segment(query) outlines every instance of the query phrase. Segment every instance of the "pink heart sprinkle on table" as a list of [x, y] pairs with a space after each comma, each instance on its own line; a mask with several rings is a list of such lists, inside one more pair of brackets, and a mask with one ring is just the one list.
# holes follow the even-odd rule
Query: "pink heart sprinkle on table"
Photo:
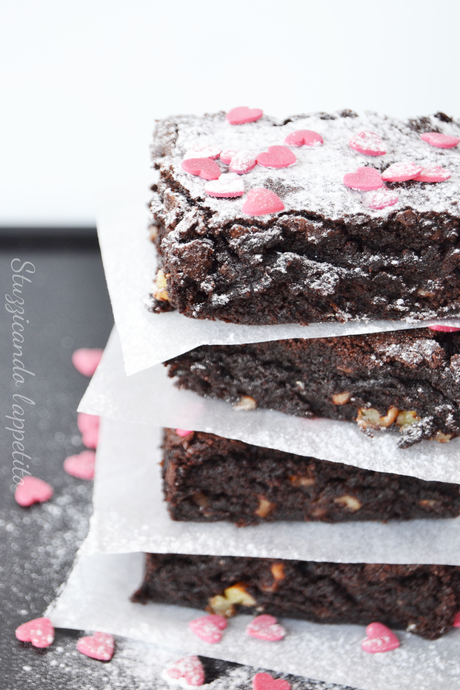
[[386, 207], [392, 206], [398, 202], [399, 198], [398, 193], [385, 187], [383, 187], [375, 191], [366, 193], [364, 203], [369, 208], [375, 210], [380, 210]]
[[181, 167], [186, 172], [193, 175], [198, 176], [206, 180], [215, 180], [220, 177], [221, 171], [217, 163], [213, 160], [209, 158], [191, 158], [182, 161]]
[[110, 661], [113, 656], [115, 648], [115, 641], [113, 636], [106, 633], [96, 632], [91, 636], [87, 636], [80, 638], [77, 642], [76, 647], [78, 651], [88, 657], [102, 661]]
[[276, 618], [267, 614], [262, 614], [249, 623], [246, 629], [246, 634], [255, 638], [268, 641], [278, 641], [284, 638], [286, 634], [286, 631], [284, 627], [278, 623]]
[[204, 668], [200, 660], [197, 656], [190, 656], [179, 660], [165, 670], [164, 675], [165, 678], [179, 681], [183, 679], [188, 686], [195, 687], [203, 685], [205, 678]]
[[91, 415], [84, 413], [78, 413], [77, 418], [77, 426], [82, 435], [82, 443], [88, 448], [96, 448], [98, 444], [100, 419], [98, 415]]
[[453, 626], [455, 628], [460, 628], [460, 611], [456, 613], [454, 617]]
[[376, 156], [384, 155], [386, 152], [385, 146], [381, 138], [376, 134], [367, 130], [362, 130], [354, 135], [349, 141], [349, 146], [353, 149], [365, 155]]
[[443, 332], [455, 332], [460, 331], [460, 328], [448, 326], [446, 325], [439, 324], [437, 325], [429, 326], [428, 328], [434, 331]]
[[452, 148], [458, 145], [460, 138], [436, 132], [428, 132], [420, 135], [423, 140], [432, 146], [439, 148]]
[[251, 109], [245, 106], [234, 108], [227, 113], [226, 117], [228, 122], [232, 125], [236, 125], [250, 123], [254, 122], [258, 120], [262, 117], [263, 113], [262, 109]]
[[321, 146], [323, 143], [323, 139], [321, 135], [314, 131], [308, 130], [298, 130], [291, 133], [285, 138], [284, 144], [297, 147], [304, 146]]
[[240, 175], [245, 174], [252, 170], [257, 164], [257, 160], [253, 153], [243, 150], [235, 152], [230, 161], [230, 171], [236, 173]]
[[414, 178], [416, 181], [432, 183], [441, 182], [448, 180], [451, 176], [451, 171], [447, 169], [437, 165], [429, 166], [422, 167], [421, 172]]
[[77, 371], [85, 376], [90, 377], [94, 374], [103, 354], [103, 350], [98, 348], [82, 348], [76, 350], [72, 355], [72, 362]]
[[227, 621], [223, 616], [212, 614], [195, 619], [189, 622], [189, 627], [195, 635], [204, 641], [211, 644], [215, 644], [221, 641], [222, 637], [222, 632], [227, 626]]
[[369, 653], [377, 653], [391, 651], [399, 647], [400, 643], [395, 634], [386, 626], [378, 622], [374, 622], [367, 626], [366, 631], [367, 637], [362, 641], [361, 646], [363, 650]]
[[390, 166], [383, 172], [381, 176], [384, 181], [391, 182], [401, 182], [416, 179], [422, 170], [422, 167], [412, 162], [399, 162]]
[[38, 648], [45, 648], [50, 646], [54, 640], [54, 629], [49, 618], [41, 617], [30, 621], [21, 625], [16, 629], [15, 634], [17, 639], [22, 642], [27, 642]]
[[70, 456], [65, 459], [63, 465], [65, 471], [70, 475], [76, 478], [86, 480], [94, 480], [96, 455], [94, 451], [88, 450], [75, 455]]
[[243, 213], [253, 216], [265, 215], [279, 212], [284, 210], [284, 205], [281, 199], [272, 191], [264, 188], [253, 188], [248, 194], [242, 208]]
[[253, 677], [252, 682], [253, 690], [290, 690], [291, 686], [286, 680], [280, 679], [274, 679], [270, 674], [266, 673], [258, 673]]
[[384, 185], [380, 174], [375, 168], [369, 167], [360, 167], [353, 173], [346, 173], [343, 179], [343, 183], [348, 187], [352, 189], [364, 191], [370, 191], [378, 189]]
[[221, 152], [221, 147], [214, 145], [210, 145], [201, 147], [197, 145], [187, 150], [183, 158], [185, 160], [193, 158], [197, 159], [204, 158], [217, 159]]
[[18, 504], [23, 507], [29, 507], [36, 503], [42, 503], [47, 501], [52, 497], [54, 492], [52, 487], [46, 482], [38, 478], [32, 476], [26, 475], [18, 485], [15, 491], [15, 499]]
[[281, 146], [272, 146], [268, 147], [268, 152], [262, 152], [257, 157], [257, 163], [265, 167], [276, 168], [278, 169], [291, 166], [296, 163], [296, 157], [292, 151], [285, 146]]
[[81, 412], [77, 414], [77, 425], [80, 432], [84, 433], [85, 431], [99, 429], [100, 423], [100, 417], [97, 415], [93, 415]]
[[244, 193], [244, 183], [236, 173], [227, 173], [221, 175], [219, 179], [207, 182], [204, 187], [206, 193], [211, 196], [225, 198], [232, 198], [242, 196]]

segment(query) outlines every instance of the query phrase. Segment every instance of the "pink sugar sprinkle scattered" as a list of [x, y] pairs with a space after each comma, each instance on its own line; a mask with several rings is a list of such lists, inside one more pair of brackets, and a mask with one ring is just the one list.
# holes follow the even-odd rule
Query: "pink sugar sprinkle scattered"
[[423, 140], [432, 146], [439, 148], [445, 148], [447, 149], [452, 148], [458, 145], [460, 141], [460, 138], [453, 136], [451, 136], [436, 132], [428, 132], [420, 135]]
[[395, 205], [399, 199], [398, 193], [385, 187], [383, 187], [375, 191], [367, 193], [364, 198], [364, 205], [369, 208], [375, 210], [380, 210], [386, 207]]
[[382, 180], [390, 182], [401, 182], [416, 179], [421, 172], [423, 167], [411, 162], [398, 162], [388, 167], [382, 174]]
[[53, 496], [54, 490], [48, 483], [36, 477], [27, 475], [22, 478], [22, 482], [17, 485], [15, 492], [15, 499], [18, 504], [23, 507], [29, 507], [36, 503], [42, 503], [48, 501]]
[[238, 125], [255, 122], [261, 118], [264, 112], [260, 109], [251, 109], [245, 106], [240, 107], [234, 108], [227, 113], [227, 121], [232, 125]]
[[381, 138], [376, 134], [368, 130], [363, 130], [356, 133], [349, 141], [349, 146], [355, 150], [366, 155], [375, 156], [385, 155], [386, 151], [385, 146]]
[[451, 176], [451, 171], [447, 169], [437, 165], [427, 166], [423, 167], [418, 175], [414, 178], [416, 181], [432, 183], [441, 182], [448, 180]]

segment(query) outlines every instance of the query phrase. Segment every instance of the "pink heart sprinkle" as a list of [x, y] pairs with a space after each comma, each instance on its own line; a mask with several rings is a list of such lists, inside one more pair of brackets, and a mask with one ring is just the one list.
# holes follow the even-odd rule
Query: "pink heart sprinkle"
[[375, 156], [384, 155], [386, 152], [385, 146], [381, 138], [376, 134], [367, 130], [362, 130], [354, 135], [349, 142], [350, 147], [355, 150], [366, 155]]
[[244, 183], [236, 173], [225, 173], [227, 174], [222, 174], [218, 180], [210, 181], [205, 184], [204, 189], [207, 194], [211, 196], [232, 198], [242, 196], [244, 193]]
[[361, 646], [363, 650], [369, 653], [377, 653], [390, 651], [399, 647], [400, 643], [395, 634], [386, 626], [378, 622], [374, 622], [367, 626], [366, 631], [367, 637], [362, 641]]
[[220, 159], [224, 164], [229, 165], [233, 157], [234, 156], [235, 156], [238, 151], [231, 149], [227, 149], [229, 150], [222, 151], [220, 155]]
[[369, 167], [360, 167], [353, 173], [348, 173], [344, 175], [343, 182], [348, 188], [364, 191], [369, 191], [378, 189], [384, 185], [380, 174], [375, 168]]
[[67, 457], [64, 462], [63, 466], [65, 471], [70, 475], [77, 478], [85, 480], [92, 480], [94, 477], [96, 456], [95, 451], [84, 451], [79, 454]]
[[439, 324], [437, 325], [429, 326], [428, 328], [434, 331], [443, 332], [455, 332], [460, 331], [460, 328], [448, 326], [446, 325]]
[[97, 448], [98, 444], [99, 434], [98, 430], [89, 430], [82, 433], [82, 444], [87, 448], [93, 449]]
[[288, 145], [293, 146], [299, 147], [304, 145], [309, 146], [319, 146], [323, 144], [323, 139], [321, 135], [316, 132], [309, 130], [297, 130], [288, 135], [285, 139], [284, 143]]
[[198, 159], [204, 158], [217, 159], [221, 151], [220, 147], [215, 145], [201, 146], [194, 146], [187, 150], [182, 160], [193, 159], [191, 158]]
[[263, 113], [262, 109], [251, 109], [245, 106], [241, 106], [233, 109], [228, 112], [226, 116], [229, 123], [233, 125], [244, 124], [254, 122], [258, 120], [262, 117]]
[[370, 192], [365, 195], [364, 203], [367, 207], [375, 210], [379, 210], [393, 205], [397, 203], [399, 199], [399, 197], [397, 193], [385, 187], [383, 187], [376, 191]]
[[432, 146], [440, 148], [452, 148], [458, 145], [460, 138], [453, 136], [451, 136], [436, 132], [428, 132], [420, 135], [423, 140]]
[[268, 146], [268, 152], [262, 152], [257, 157], [257, 162], [264, 167], [277, 168], [277, 169], [291, 166], [296, 163], [296, 157], [292, 151], [285, 146]]
[[281, 199], [272, 191], [264, 188], [253, 188], [248, 194], [242, 208], [243, 213], [253, 216], [265, 215], [279, 212], [284, 210], [284, 205]]
[[88, 448], [96, 448], [98, 444], [100, 419], [99, 416], [86, 414], [87, 413], [79, 413], [77, 416], [77, 424], [82, 436], [82, 443]]
[[208, 180], [215, 180], [220, 177], [221, 171], [217, 163], [213, 160], [209, 158], [191, 158], [189, 159], [183, 160], [181, 165], [183, 170], [188, 173], [202, 178]]
[[16, 629], [15, 634], [17, 639], [22, 642], [28, 642], [38, 648], [46, 648], [52, 644], [54, 640], [54, 629], [49, 618], [42, 617], [30, 621], [21, 625]]
[[91, 636], [87, 636], [80, 638], [77, 642], [76, 647], [79, 652], [91, 658], [103, 661], [110, 661], [113, 656], [115, 647], [115, 641], [113, 636], [106, 633], [96, 632]]
[[460, 611], [456, 613], [454, 617], [453, 626], [455, 628], [460, 628]]
[[239, 174], [245, 174], [254, 168], [257, 164], [257, 160], [255, 156], [251, 153], [247, 151], [244, 150], [235, 152], [231, 159], [230, 164], [230, 171]]
[[264, 614], [257, 617], [250, 623], [248, 625], [246, 629], [246, 634], [255, 638], [268, 641], [278, 641], [284, 638], [286, 634], [286, 630], [282, 625], [278, 624], [276, 618], [268, 614]]
[[165, 670], [165, 674], [166, 678], [177, 680], [183, 679], [189, 686], [196, 687], [203, 685], [205, 678], [204, 670], [200, 659], [196, 656], [191, 656], [181, 659]]
[[189, 430], [180, 429], [176, 429], [175, 431], [177, 435], [181, 437], [185, 437], [194, 432], [191, 431]]
[[80, 432], [82, 433], [89, 430], [98, 430], [100, 423], [100, 417], [96, 415], [87, 414], [82, 412], [77, 414], [77, 425]]
[[23, 507], [28, 507], [36, 503], [42, 503], [47, 501], [52, 497], [54, 492], [52, 487], [46, 482], [38, 478], [27, 475], [22, 478], [22, 482], [18, 484], [15, 493], [15, 499], [18, 504]]
[[433, 165], [422, 168], [420, 173], [414, 178], [416, 181], [433, 183], [445, 181], [451, 177], [451, 171], [442, 167], [442, 166]]
[[213, 615], [204, 616], [189, 622], [189, 626], [193, 633], [199, 637], [199, 638], [208, 643], [213, 644], [220, 642], [222, 638], [222, 632], [227, 626], [227, 620], [222, 616], [213, 614]]
[[275, 680], [270, 674], [266, 673], [258, 673], [253, 677], [252, 682], [253, 690], [290, 690], [291, 686], [286, 680], [278, 679]]
[[74, 366], [79, 372], [85, 376], [90, 377], [94, 374], [103, 354], [103, 350], [96, 348], [92, 349], [86, 348], [82, 348], [75, 351], [72, 356], [72, 362]]
[[388, 167], [381, 176], [383, 180], [390, 182], [401, 182], [416, 179], [422, 170], [422, 167], [412, 162], [399, 162]]

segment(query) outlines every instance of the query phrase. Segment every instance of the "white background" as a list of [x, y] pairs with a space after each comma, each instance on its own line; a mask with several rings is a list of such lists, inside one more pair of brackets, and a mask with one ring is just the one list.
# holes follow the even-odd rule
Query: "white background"
[[266, 113], [283, 116], [294, 113], [347, 107], [359, 110], [371, 109], [402, 117], [439, 111], [460, 116], [459, 57], [460, 4], [455, 0], [383, 0], [316, 0], [162, 0], [2, 0], [0, 7], [0, 123], [0, 225], [92, 225], [95, 221], [95, 198], [99, 189], [142, 174], [149, 168], [149, 145], [155, 118], [177, 113], [225, 110], [240, 105], [263, 108]]

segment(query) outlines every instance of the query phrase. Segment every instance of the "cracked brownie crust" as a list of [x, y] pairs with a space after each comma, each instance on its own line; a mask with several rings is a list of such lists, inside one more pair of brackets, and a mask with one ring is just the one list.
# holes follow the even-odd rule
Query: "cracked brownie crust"
[[[460, 311], [459, 233], [460, 221], [460, 150], [435, 148], [420, 139], [421, 132], [436, 131], [459, 136], [460, 124], [443, 114], [402, 121], [370, 113], [359, 117], [350, 110], [328, 115], [323, 113], [292, 117], [282, 122], [266, 116], [256, 122], [238, 126], [229, 125], [223, 112], [202, 117], [180, 116], [158, 122], [151, 157], [160, 174], [151, 206], [153, 216], [152, 237], [156, 244], [161, 269], [153, 308], [158, 311], [176, 309], [192, 318], [218, 319], [243, 324], [307, 323], [317, 321], [344, 321], [358, 317], [392, 319], [442, 317]], [[224, 148], [251, 149], [258, 154], [272, 144], [283, 144], [286, 135], [298, 129], [312, 129], [323, 135], [324, 146], [295, 148], [296, 165], [278, 170], [259, 165], [242, 177], [247, 191], [258, 186], [273, 190], [282, 200], [286, 209], [279, 214], [251, 217], [242, 213], [243, 198], [225, 199], [206, 196], [203, 179], [184, 172], [180, 165], [188, 147], [216, 144]], [[343, 186], [343, 175], [367, 164], [382, 172], [393, 163], [407, 160], [426, 165], [440, 165], [452, 171], [452, 179], [441, 183], [407, 182], [387, 184], [398, 192], [399, 203], [389, 208], [373, 211], [363, 205], [362, 194]], [[388, 153], [378, 157], [365, 156], [349, 147], [348, 141], [358, 130], [368, 129], [382, 137]], [[229, 169], [219, 162], [223, 173]]]
[[407, 629], [427, 639], [436, 639], [451, 628], [460, 603], [460, 568], [452, 566], [419, 565], [343, 564], [251, 558], [213, 556], [194, 556], [171, 554], [147, 554], [144, 582], [133, 596], [132, 601], [143, 603], [151, 601], [205, 609], [230, 615], [239, 610], [254, 613], [262, 612], [278, 616], [297, 618], [323, 623], [368, 624], [377, 620], [391, 627]]
[[171, 517], [175, 520], [209, 522], [227, 520], [242, 526], [280, 520], [336, 522], [350, 521], [457, 517], [460, 511], [459, 485], [440, 482], [429, 482], [406, 476], [359, 469], [348, 465], [319, 460], [259, 447], [201, 432], [191, 432], [185, 437], [179, 436], [174, 430], [166, 429], [164, 435], [162, 468], [164, 492]]
[[306, 417], [317, 416], [346, 421], [357, 421], [360, 427], [370, 434], [373, 429], [400, 429], [399, 446], [407, 447], [423, 439], [446, 441], [460, 433], [460, 333], [440, 333], [426, 328], [386, 333], [330, 338], [284, 340], [244, 345], [202, 346], [166, 362], [169, 376], [176, 378], [178, 386], [189, 389], [203, 396], [219, 398], [248, 409], [258, 407], [276, 410], [288, 414]]

